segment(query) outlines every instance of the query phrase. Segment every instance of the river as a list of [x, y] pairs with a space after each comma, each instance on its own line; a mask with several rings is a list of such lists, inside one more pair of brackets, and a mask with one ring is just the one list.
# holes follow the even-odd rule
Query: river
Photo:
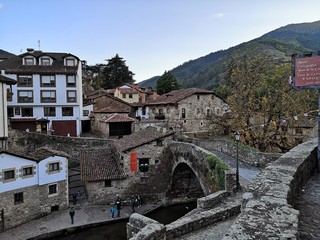
[[[110, 223], [96, 227], [91, 228], [64, 236], [52, 238], [52, 240], [113, 240], [127, 240], [126, 233], [126, 225], [128, 221], [127, 219], [122, 221]], [[165, 225], [170, 223], [185, 215], [187, 213], [196, 207], [196, 201], [191, 203], [179, 204], [166, 207], [162, 207], [155, 210], [145, 215]]]

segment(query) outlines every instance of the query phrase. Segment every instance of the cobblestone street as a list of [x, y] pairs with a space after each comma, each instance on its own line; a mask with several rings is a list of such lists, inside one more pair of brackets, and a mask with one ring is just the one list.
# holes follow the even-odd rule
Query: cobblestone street
[[320, 239], [320, 200], [319, 202], [320, 196], [320, 174], [316, 173], [309, 181], [303, 190], [297, 202], [296, 208], [300, 211], [299, 224], [299, 228], [300, 238], [306, 240], [316, 239]]

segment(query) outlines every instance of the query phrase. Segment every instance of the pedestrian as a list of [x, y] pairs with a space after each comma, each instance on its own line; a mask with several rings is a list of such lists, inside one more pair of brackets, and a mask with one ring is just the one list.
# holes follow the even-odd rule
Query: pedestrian
[[74, 224], [74, 218], [75, 212], [74, 207], [71, 207], [69, 211], [69, 214], [71, 218], [71, 224]]
[[130, 202], [133, 214], [135, 211], [135, 197], [132, 195]]
[[122, 202], [121, 204], [121, 199], [118, 194], [117, 197], [116, 205], [117, 211], [117, 217], [120, 217], [121, 206]]
[[115, 210], [116, 210], [114, 206], [112, 206], [111, 209], [111, 214], [112, 218], [114, 218]]
[[137, 198], [138, 206], [139, 208], [142, 204], [142, 200], [140, 196], [138, 194]]

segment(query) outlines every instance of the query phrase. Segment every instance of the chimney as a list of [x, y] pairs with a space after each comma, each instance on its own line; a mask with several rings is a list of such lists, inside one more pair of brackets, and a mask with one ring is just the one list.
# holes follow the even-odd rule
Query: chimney
[[27, 52], [31, 53], [35, 51], [34, 50], [33, 48], [27, 48]]

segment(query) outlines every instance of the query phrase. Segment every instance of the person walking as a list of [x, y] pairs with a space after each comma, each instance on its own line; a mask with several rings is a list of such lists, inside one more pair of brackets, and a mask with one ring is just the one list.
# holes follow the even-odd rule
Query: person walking
[[130, 202], [132, 210], [132, 213], [136, 212], [135, 211], [135, 197], [132, 195]]
[[69, 211], [69, 214], [71, 218], [71, 224], [74, 224], [74, 218], [75, 212], [74, 207], [71, 207]]
[[114, 218], [115, 210], [116, 210], [114, 206], [112, 206], [111, 209], [111, 214], [112, 218]]
[[117, 209], [117, 217], [120, 217], [121, 205], [122, 204], [121, 201], [121, 197], [120, 199], [119, 195], [117, 195], [116, 205]]

